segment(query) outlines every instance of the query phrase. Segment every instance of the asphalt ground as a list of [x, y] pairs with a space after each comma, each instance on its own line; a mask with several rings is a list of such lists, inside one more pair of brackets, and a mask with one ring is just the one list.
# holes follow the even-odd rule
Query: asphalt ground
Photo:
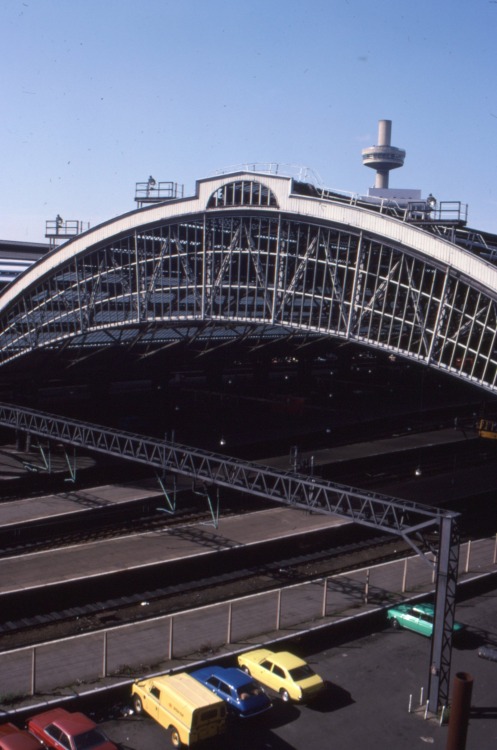
[[[233, 724], [225, 737], [208, 742], [202, 747], [225, 750], [305, 750], [330, 747], [336, 750], [386, 750], [414, 750], [429, 747], [435, 750], [445, 750], [449, 726], [425, 714], [424, 705], [420, 705], [422, 688], [425, 696], [430, 650], [429, 640], [406, 630], [397, 631], [384, 626], [371, 630], [363, 623], [332, 629], [313, 638], [278, 646], [300, 653], [330, 684], [322, 699], [309, 706], [285, 705], [277, 698], [269, 715]], [[497, 645], [497, 627], [496, 623], [497, 591], [488, 587], [457, 604], [457, 618], [468, 626], [467, 636], [453, 651], [451, 686], [457, 673], [469, 674], [473, 680], [471, 708], [465, 750], [485, 750], [494, 746], [497, 740], [497, 663], [478, 657], [478, 647], [484, 643]], [[103, 727], [112, 739], [128, 750], [155, 750], [159, 746], [168, 746], [167, 732], [148, 717], [142, 718], [132, 715], [104, 720]]]

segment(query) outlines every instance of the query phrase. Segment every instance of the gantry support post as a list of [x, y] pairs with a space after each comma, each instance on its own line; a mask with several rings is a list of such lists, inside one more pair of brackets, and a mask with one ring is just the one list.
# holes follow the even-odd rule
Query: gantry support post
[[76, 449], [73, 450], [73, 460], [72, 464], [67, 451], [64, 447], [64, 453], [66, 461], [67, 466], [69, 471], [70, 477], [65, 479], [66, 482], [70, 482], [75, 483], [76, 481], [77, 470]]
[[456, 520], [456, 514], [447, 513], [440, 520], [440, 542], [438, 558], [434, 628], [431, 647], [430, 669], [428, 683], [428, 699], [430, 712], [437, 713], [439, 706], [448, 705], [452, 641], [456, 599], [459, 552], [459, 533]]
[[47, 450], [46, 454], [44, 448], [40, 441], [38, 445], [39, 451], [42, 458], [43, 464], [46, 471], [50, 474], [51, 472], [51, 451], [50, 442], [48, 443]]
[[176, 512], [176, 482], [174, 482], [173, 493], [173, 500], [171, 501], [163, 479], [158, 475], [156, 475], [164, 496], [170, 508], [159, 508], [160, 511], [166, 512], [172, 515]]
[[210, 496], [205, 486], [202, 491], [196, 490], [194, 483], [192, 487], [192, 492], [195, 494], [206, 498], [210, 512], [214, 528], [218, 530], [219, 520], [220, 499], [219, 496], [219, 488], [216, 488], [216, 499], [216, 507], [214, 507]]

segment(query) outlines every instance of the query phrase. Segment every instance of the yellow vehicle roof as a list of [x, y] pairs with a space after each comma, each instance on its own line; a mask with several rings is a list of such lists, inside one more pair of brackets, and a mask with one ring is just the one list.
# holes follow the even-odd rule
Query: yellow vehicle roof
[[286, 669], [292, 669], [298, 666], [302, 666], [306, 662], [299, 657], [287, 651], [277, 652], [273, 652], [267, 649], [258, 649], [241, 655], [246, 656], [260, 662], [266, 658], [269, 658], [276, 663]]
[[279, 652], [273, 654], [273, 658], [276, 663], [281, 666], [287, 669], [292, 669], [296, 667], [304, 665], [306, 662], [299, 657], [287, 651]]
[[163, 690], [168, 690], [173, 689], [186, 700], [190, 703], [201, 706], [211, 705], [224, 704], [223, 700], [216, 695], [202, 684], [186, 673], [180, 673], [172, 675], [161, 675], [153, 678], [137, 681], [141, 687], [153, 684]]

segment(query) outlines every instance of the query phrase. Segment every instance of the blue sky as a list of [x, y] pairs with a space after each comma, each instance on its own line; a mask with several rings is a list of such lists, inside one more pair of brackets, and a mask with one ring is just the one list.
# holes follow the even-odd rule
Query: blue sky
[[374, 172], [361, 165], [361, 149], [376, 143], [378, 119], [392, 119], [392, 144], [408, 151], [404, 168], [391, 172], [390, 187], [418, 188], [443, 200], [458, 200], [469, 205], [469, 225], [497, 233], [497, 0], [376, 0], [139, 0], [1, 0], [0, 35], [3, 58], [1, 136], [0, 239], [44, 242], [45, 221], [57, 215], [96, 224], [134, 208], [134, 184], [149, 177], [183, 183], [187, 195], [193, 193], [196, 180], [229, 166], [250, 162], [276, 162], [312, 168], [326, 187], [365, 194], [374, 181]]

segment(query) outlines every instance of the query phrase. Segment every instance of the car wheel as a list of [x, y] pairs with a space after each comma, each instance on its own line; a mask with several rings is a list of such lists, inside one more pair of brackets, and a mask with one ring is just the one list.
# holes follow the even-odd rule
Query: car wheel
[[397, 619], [393, 618], [391, 622], [394, 629], [399, 629], [400, 627], [400, 625]]
[[251, 675], [250, 671], [248, 667], [244, 665], [242, 668], [242, 669], [246, 674], [250, 676]]
[[290, 700], [290, 696], [287, 690], [283, 689], [281, 690], [280, 691], [280, 696], [282, 700], [286, 703], [288, 703]]
[[175, 747], [179, 748], [182, 745], [180, 737], [178, 730], [174, 727], [172, 727], [171, 730], [171, 744]]
[[142, 714], [143, 712], [143, 705], [141, 700], [140, 697], [135, 695], [133, 699], [133, 707], [134, 709], [137, 714]]

